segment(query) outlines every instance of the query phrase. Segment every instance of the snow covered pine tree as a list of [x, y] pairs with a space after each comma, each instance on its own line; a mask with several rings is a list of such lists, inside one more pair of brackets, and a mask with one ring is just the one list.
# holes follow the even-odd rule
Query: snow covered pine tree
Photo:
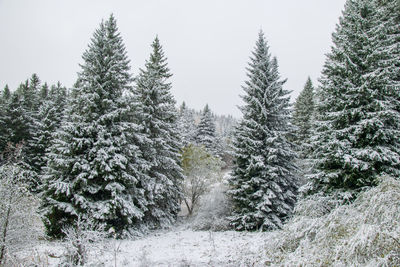
[[35, 188], [35, 191], [40, 191], [41, 181], [40, 177], [47, 161], [45, 155], [51, 144], [53, 135], [60, 126], [64, 112], [67, 95], [67, 89], [59, 83], [55, 86], [52, 86], [50, 91], [46, 83], [43, 85], [40, 93], [40, 100], [41, 104], [38, 108], [34, 123], [35, 125], [35, 130], [32, 134], [32, 139], [29, 144], [29, 152], [30, 156], [29, 160], [29, 164], [33, 172], [34, 179], [37, 179], [38, 188]]
[[138, 147], [128, 141], [133, 133], [138, 130], [138, 126], [124, 119], [128, 109], [124, 100], [123, 91], [130, 90], [131, 76], [129, 72], [130, 68], [122, 38], [118, 32], [115, 18], [111, 15], [109, 19], [101, 23], [99, 28], [95, 32], [88, 48], [83, 55], [83, 63], [75, 87], [72, 92], [66, 119], [57, 133], [48, 155], [48, 166], [44, 177], [45, 183], [42, 204], [45, 225], [49, 235], [58, 237], [63, 235], [62, 230], [75, 224], [79, 215], [84, 219], [89, 216], [96, 222], [105, 226], [106, 230], [112, 227], [121, 235], [144, 217], [145, 206], [144, 191], [140, 188], [141, 176], [138, 154]]
[[177, 127], [182, 139], [182, 147], [185, 147], [191, 144], [195, 144], [195, 135], [196, 129], [194, 117], [194, 111], [186, 106], [185, 102], [183, 102], [179, 109], [179, 112], [177, 122]]
[[299, 155], [302, 159], [306, 158], [310, 152], [310, 139], [312, 135], [313, 127], [313, 123], [315, 107], [314, 90], [311, 79], [308, 78], [304, 88], [296, 100], [294, 107], [293, 117], [292, 119], [293, 123], [297, 128], [294, 134], [294, 141], [298, 147]]
[[231, 219], [231, 225], [238, 230], [255, 230], [260, 229], [265, 230], [281, 228], [286, 218], [291, 215], [296, 199], [297, 185], [296, 168], [294, 162], [295, 154], [292, 149], [292, 145], [286, 138], [286, 134], [290, 129], [289, 92], [281, 88], [285, 81], [280, 79], [276, 57], [271, 59], [269, 48], [262, 32], [260, 32], [253, 55], [250, 59], [248, 74], [249, 79], [243, 88], [246, 93], [243, 97], [245, 104], [242, 108], [243, 118], [236, 129], [234, 136], [234, 167], [230, 184], [231, 188], [229, 192], [234, 205], [234, 209]]
[[[361, 187], [376, 185], [376, 178], [380, 175], [389, 174], [399, 178], [400, 172], [400, 128], [399, 98], [398, 94], [399, 86], [399, 34], [398, 13], [388, 14], [389, 9], [395, 10], [394, 6], [396, 1], [382, 1], [350, 0], [345, 4], [345, 9], [333, 37], [334, 45], [328, 55], [322, 74], [317, 117], [319, 126], [316, 134], [313, 157], [315, 161], [313, 174], [309, 175], [311, 179], [306, 188], [310, 193], [318, 191], [330, 192], [334, 190], [357, 192]], [[386, 28], [381, 24], [386, 23]]]
[[215, 120], [208, 105], [208, 103], [204, 108], [201, 116], [199, 124], [197, 125], [195, 138], [197, 145], [205, 147], [208, 152], [215, 156], [219, 156], [221, 151], [217, 148], [221, 145], [217, 143]]
[[136, 85], [133, 92], [135, 104], [135, 115], [139, 123], [144, 127], [143, 134], [150, 140], [150, 143], [142, 143], [141, 150], [145, 159], [149, 162], [147, 174], [148, 178], [144, 184], [146, 192], [146, 198], [148, 202], [148, 211], [146, 212], [145, 221], [152, 228], [156, 228], [168, 225], [174, 222], [180, 209], [180, 200], [182, 195], [181, 188], [183, 177], [181, 166], [179, 166], [180, 158], [179, 150], [181, 146], [176, 124], [177, 118], [177, 111], [175, 107], [176, 103], [170, 91], [172, 86], [168, 80], [171, 76], [163, 50], [157, 36], [152, 44], [152, 52], [148, 61], [146, 60], [145, 69], [141, 69], [136, 81]]

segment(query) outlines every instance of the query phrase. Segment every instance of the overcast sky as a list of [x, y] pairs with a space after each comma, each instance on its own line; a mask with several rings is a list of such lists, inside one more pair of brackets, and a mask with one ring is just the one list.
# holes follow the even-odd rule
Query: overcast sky
[[81, 56], [89, 43], [93, 33], [103, 18], [107, 19], [112, 12], [115, 16], [131, 61], [132, 72], [135, 76], [149, 55], [151, 43], [157, 33], [164, 48], [173, 76], [173, 92], [179, 104], [183, 101], [195, 109], [201, 109], [207, 102], [216, 114], [231, 114], [239, 118], [240, 113], [237, 107], [241, 102], [242, 86], [246, 77], [245, 69], [260, 29], [264, 30], [272, 55], [277, 56], [282, 78], [288, 78], [286, 89], [294, 90], [291, 97], [295, 98], [302, 89], [308, 75], [316, 82], [318, 78], [325, 60], [325, 55], [330, 49], [332, 35], [346, 0], [196, 0], [125, 0], [0, 0], [0, 89], [8, 83], [12, 90], [33, 73], [37, 73], [42, 80], [52, 84], [58, 81], [69, 87], [74, 83], [81, 61]]

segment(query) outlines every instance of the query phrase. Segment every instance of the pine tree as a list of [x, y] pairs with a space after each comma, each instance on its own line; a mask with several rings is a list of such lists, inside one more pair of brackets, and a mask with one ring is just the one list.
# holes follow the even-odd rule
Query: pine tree
[[7, 145], [9, 134], [7, 122], [7, 108], [9, 104], [11, 96], [11, 94], [8, 86], [7, 84], [3, 90], [0, 100], [0, 166], [2, 161], [1, 155], [7, 146]]
[[163, 50], [157, 36], [152, 44], [152, 52], [148, 61], [146, 61], [145, 68], [141, 69], [136, 81], [135, 89], [133, 93], [136, 105], [136, 118], [144, 128], [143, 132], [151, 142], [143, 144], [141, 148], [145, 159], [149, 162], [148, 173], [149, 180], [145, 183], [146, 195], [148, 202], [148, 211], [145, 218], [150, 227], [161, 227], [172, 223], [175, 219], [180, 209], [181, 189], [181, 184], [183, 179], [182, 170], [179, 164], [180, 160], [179, 149], [181, 145], [179, 141], [179, 136], [176, 123], [177, 118], [176, 103], [170, 91], [172, 86], [168, 80], [171, 76]]
[[49, 88], [46, 82], [41, 88], [40, 90], [39, 97], [41, 100], [45, 99], [43, 100], [47, 100], [47, 99], [49, 95]]
[[178, 119], [177, 120], [178, 130], [181, 136], [182, 140], [182, 147], [195, 143], [195, 133], [196, 129], [194, 117], [194, 112], [186, 106], [185, 102], [183, 102], [179, 109]]
[[7, 101], [11, 98], [11, 93], [8, 85], [6, 85], [3, 90], [3, 92], [1, 98], [3, 100], [1, 100], [3, 103]]
[[29, 115], [23, 105], [21, 98], [17, 92], [14, 92], [11, 96], [10, 100], [5, 106], [5, 117], [4, 122], [6, 127], [5, 129], [5, 135], [4, 139], [5, 141], [3, 149], [5, 148], [7, 142], [14, 144], [18, 144], [25, 141], [30, 139], [30, 126], [28, 122], [29, 120]]
[[293, 119], [293, 123], [297, 128], [294, 135], [294, 141], [298, 147], [302, 158], [307, 158], [310, 151], [310, 139], [312, 135], [314, 114], [315, 107], [314, 98], [314, 88], [312, 82], [309, 77], [304, 87], [304, 88], [296, 100], [294, 107]]
[[215, 147], [216, 139], [216, 131], [215, 122], [213, 116], [209, 107], [208, 104], [204, 107], [200, 120], [200, 122], [197, 126], [196, 135], [196, 141], [198, 145], [201, 145], [205, 147], [209, 152], [214, 154], [213, 151]]
[[280, 228], [286, 219], [291, 215], [296, 200], [297, 180], [295, 174], [296, 168], [293, 162], [295, 155], [292, 149], [293, 145], [286, 139], [286, 135], [291, 129], [289, 122], [289, 92], [281, 88], [285, 82], [280, 77], [276, 58], [271, 59], [269, 48], [262, 32], [261, 31], [248, 67], [248, 80], [243, 87], [246, 94], [242, 97], [245, 103], [241, 110], [243, 114], [243, 118], [237, 127], [234, 134], [234, 167], [230, 184], [231, 188], [229, 193], [235, 206], [231, 218], [231, 225], [238, 230], [253, 230], [260, 229], [264, 230]]
[[[400, 133], [399, 99], [390, 87], [389, 77], [394, 77], [386, 73], [399, 73], [392, 67], [385, 66], [380, 70], [376, 67], [380, 60], [377, 51], [383, 52], [377, 39], [376, 29], [382, 21], [374, 2], [365, 0], [348, 0], [345, 9], [333, 37], [333, 47], [328, 55], [322, 74], [321, 83], [320, 102], [318, 106], [318, 131], [314, 141], [314, 152], [315, 166], [308, 189], [313, 192], [321, 190], [328, 193], [334, 190], [356, 191], [363, 187], [374, 185], [378, 175], [389, 174], [397, 178], [400, 174]], [[388, 56], [394, 65], [399, 63], [399, 58]], [[385, 7], [390, 1], [385, 2]]]
[[145, 203], [141, 182], [138, 149], [136, 145], [130, 142], [132, 133], [139, 127], [128, 121], [124, 120], [128, 111], [123, 95], [126, 90], [130, 90], [131, 76], [129, 72], [130, 68], [122, 38], [118, 32], [115, 18], [111, 15], [109, 19], [101, 23], [99, 28], [95, 32], [87, 50], [83, 54], [83, 63], [70, 99], [66, 117], [59, 131], [55, 134], [55, 138], [48, 154], [48, 166], [46, 170], [42, 206], [47, 233], [52, 236], [62, 236], [61, 229], [75, 223], [78, 216], [85, 218], [89, 217], [100, 224], [105, 225], [106, 229], [113, 227], [118, 233], [122, 234], [135, 224], [139, 222], [144, 215]]
[[27, 130], [21, 140], [15, 140], [19, 142], [24, 141], [25, 145], [23, 146], [24, 162], [30, 166], [31, 164], [32, 157], [34, 157], [31, 145], [33, 142], [33, 136], [37, 129], [36, 128], [37, 113], [40, 105], [40, 94], [41, 82], [37, 74], [33, 73], [30, 79], [28, 79], [17, 88], [16, 92], [19, 96], [20, 107], [23, 111], [23, 122], [26, 126]]
[[29, 163], [36, 179], [38, 180], [38, 184], [41, 184], [40, 177], [47, 161], [46, 157], [46, 153], [50, 147], [54, 135], [56, 131], [61, 125], [62, 117], [64, 112], [66, 101], [66, 88], [62, 87], [60, 83], [52, 87], [50, 91], [49, 88], [45, 82], [40, 91], [40, 99], [41, 105], [39, 106], [35, 120], [35, 131], [32, 136], [32, 140], [30, 144], [30, 161]]

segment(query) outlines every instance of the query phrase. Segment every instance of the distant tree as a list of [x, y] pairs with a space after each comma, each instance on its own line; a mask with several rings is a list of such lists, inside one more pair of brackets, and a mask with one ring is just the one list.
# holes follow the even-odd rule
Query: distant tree
[[74, 88], [65, 119], [56, 135], [48, 155], [48, 161], [45, 175], [42, 205], [45, 226], [49, 235], [59, 237], [63, 235], [62, 229], [75, 225], [79, 214], [84, 220], [90, 216], [97, 224], [105, 226], [105, 231], [112, 227], [121, 236], [142, 219], [146, 208], [143, 189], [141, 187], [141, 167], [138, 163], [138, 147], [130, 141], [133, 132], [138, 126], [126, 120], [126, 115], [129, 110], [123, 95], [125, 91], [129, 91], [132, 78], [129, 72], [130, 68], [122, 38], [118, 32], [115, 18], [111, 15], [109, 19], [101, 23], [99, 27], [95, 32], [87, 50], [83, 54], [83, 63]]
[[8, 101], [11, 97], [11, 93], [8, 85], [7, 84], [3, 90], [2, 96], [1, 97], [1, 101], [4, 102]]
[[183, 185], [184, 201], [190, 217], [192, 215], [194, 210], [198, 207], [199, 201], [202, 196], [209, 191], [211, 185], [218, 181], [220, 175], [222, 163], [219, 159], [213, 156], [202, 147], [198, 147], [191, 144], [183, 148], [182, 155], [182, 166], [185, 177]]
[[215, 119], [208, 105], [208, 103], [203, 110], [201, 116], [199, 124], [197, 126], [195, 138], [197, 145], [204, 146], [212, 155], [216, 156], [221, 157], [223, 153], [221, 138], [217, 135], [216, 130]]
[[[8, 86], [7, 84], [3, 90], [0, 100], [0, 151], [3, 151], [6, 147], [10, 132], [9, 134], [8, 124], [7, 126], [8, 121], [7, 117], [8, 117], [7, 111], [11, 96], [11, 94]], [[0, 157], [0, 165], [2, 161]]]
[[152, 50], [150, 57], [146, 62], [145, 68], [140, 70], [133, 93], [135, 104], [135, 116], [137, 120], [143, 127], [143, 133], [151, 142], [142, 144], [141, 148], [144, 158], [148, 161], [147, 172], [149, 180], [144, 183], [148, 205], [148, 209], [144, 220], [152, 227], [161, 227], [170, 224], [174, 222], [180, 209], [181, 190], [181, 186], [183, 179], [182, 170], [180, 166], [180, 157], [179, 150], [181, 146], [177, 129], [177, 112], [175, 106], [176, 103], [171, 93], [171, 84], [168, 80], [172, 75], [168, 67], [166, 57], [157, 36], [151, 46]]
[[289, 91], [283, 90], [282, 85], [286, 82], [280, 78], [276, 57], [271, 59], [269, 48], [262, 32], [261, 31], [247, 70], [249, 79], [243, 88], [245, 92], [243, 99], [245, 104], [241, 109], [243, 117], [234, 134], [234, 165], [231, 179], [229, 181], [231, 188], [228, 192], [233, 202], [233, 212], [231, 218], [231, 225], [238, 230], [255, 230], [260, 229], [265, 230], [281, 228], [285, 220], [291, 215], [296, 201], [297, 187], [296, 167], [293, 162], [295, 155], [292, 149], [293, 145], [285, 138], [290, 129]]
[[212, 150], [215, 143], [216, 132], [214, 119], [208, 104], [204, 107], [202, 114], [200, 121], [201, 122], [197, 125], [196, 138], [197, 144], [205, 146], [208, 150]]
[[18, 93], [14, 92], [11, 97], [8, 103], [5, 104], [4, 116], [3, 118], [5, 127], [3, 129], [3, 142], [1, 148], [4, 150], [7, 146], [8, 141], [14, 144], [19, 143], [23, 141], [30, 140], [30, 124], [28, 123], [30, 120], [29, 114], [24, 108], [22, 102]]
[[40, 90], [39, 95], [39, 99], [42, 100], [46, 100], [48, 98], [49, 94], [49, 88], [47, 83], [44, 83]]
[[[50, 148], [54, 135], [61, 125], [62, 117], [64, 112], [66, 101], [67, 101], [66, 88], [58, 84], [50, 90], [46, 84], [44, 84], [41, 89], [40, 94], [41, 104], [38, 109], [35, 119], [35, 132], [33, 132], [31, 141], [29, 144], [30, 152], [29, 163], [39, 186], [42, 182], [40, 177], [44, 168], [47, 162], [46, 153]], [[41, 189], [36, 188], [36, 192]]]
[[293, 123], [296, 127], [296, 131], [294, 135], [294, 141], [298, 147], [300, 153], [302, 158], [306, 158], [309, 152], [310, 148], [310, 139], [312, 135], [314, 114], [315, 110], [314, 88], [310, 78], [308, 78], [304, 88], [296, 100], [294, 107], [293, 119]]
[[194, 117], [194, 112], [186, 106], [185, 102], [183, 102], [179, 109], [178, 118], [177, 123], [179, 132], [182, 138], [182, 147], [186, 146], [195, 142], [195, 135], [196, 129]]

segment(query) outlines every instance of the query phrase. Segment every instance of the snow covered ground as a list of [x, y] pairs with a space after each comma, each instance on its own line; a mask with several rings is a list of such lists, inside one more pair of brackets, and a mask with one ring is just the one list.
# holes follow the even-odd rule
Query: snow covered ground
[[[382, 177], [379, 185], [362, 192], [352, 203], [340, 204], [343, 199], [332, 196], [315, 196], [299, 201], [295, 214], [281, 230], [270, 232], [240, 232], [228, 231], [222, 232], [192, 231], [193, 222], [189, 222], [168, 230], [154, 232], [144, 237], [133, 240], [108, 240], [90, 244], [88, 251], [89, 255], [86, 266], [224, 266], [386, 266], [400, 266], [400, 181], [389, 177]], [[65, 243], [42, 241], [31, 249], [25, 248], [23, 252], [18, 253], [18, 262], [9, 266], [69, 266], [60, 264], [66, 251]]]
[[208, 232], [202, 231], [198, 232], [194, 232], [190, 230], [184, 230], [155, 234], [149, 237], [135, 241], [125, 241], [121, 243], [119, 258], [119, 266], [222, 266], [237, 266], [238, 261], [243, 261], [243, 255], [256, 254], [264, 243], [266, 234], [254, 233], [222, 232]]
[[[91, 249], [89, 261], [87, 266], [241, 266], [249, 266], [246, 263], [250, 258], [253, 263], [256, 257], [261, 253], [262, 248], [268, 240], [268, 233], [263, 233], [235, 232], [233, 231], [221, 232], [196, 231], [181, 229], [157, 232], [143, 238], [135, 240], [126, 240], [118, 241], [110, 240], [100, 245]], [[47, 242], [41, 244], [32, 252], [26, 255], [25, 262], [36, 263], [42, 266], [58, 266], [62, 260], [61, 256], [63, 252], [63, 248], [62, 243], [58, 242], [51, 243]], [[262, 262], [259, 262], [258, 266], [263, 266]]]

